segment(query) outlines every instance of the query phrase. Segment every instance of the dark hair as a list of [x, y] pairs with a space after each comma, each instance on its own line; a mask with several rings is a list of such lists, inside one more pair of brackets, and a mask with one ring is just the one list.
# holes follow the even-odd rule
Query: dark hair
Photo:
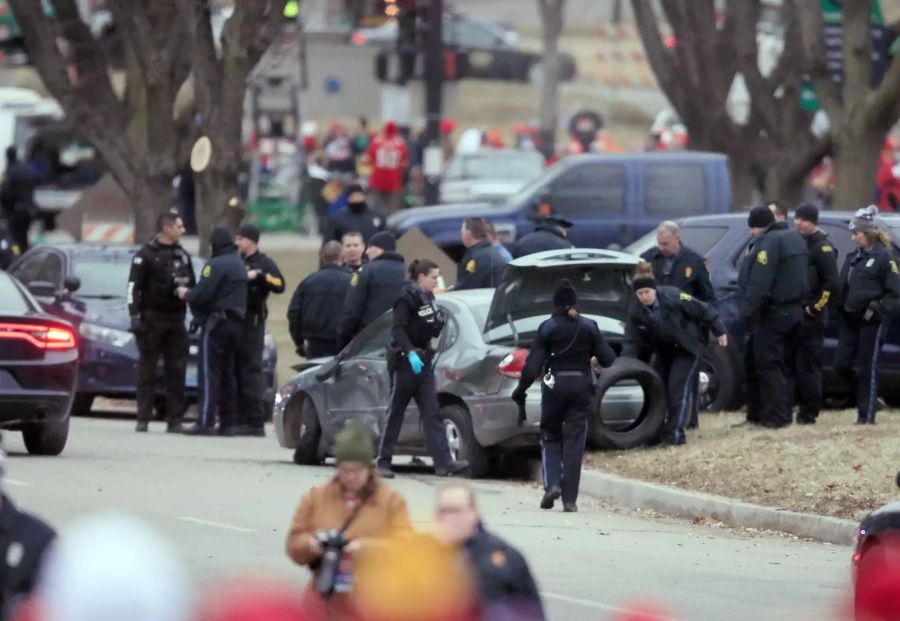
[[435, 269], [439, 269], [439, 265], [428, 259], [418, 259], [411, 262], [408, 269], [409, 276], [411, 280], [416, 281], [420, 275], [426, 275]]
[[340, 242], [334, 241], [333, 240], [324, 244], [320, 250], [320, 265], [331, 265], [339, 263], [342, 251], [342, 246]]
[[363, 234], [359, 231], [346, 231], [341, 237], [341, 242], [348, 237], [358, 237], [362, 243], [366, 243]]
[[486, 222], [483, 218], [477, 217], [467, 218], [464, 222], [464, 228], [469, 231], [476, 240], [482, 240], [486, 238], [488, 234]]
[[163, 232], [165, 227], [171, 225], [175, 224], [181, 217], [179, 214], [171, 211], [167, 211], [157, 217], [157, 221], [156, 223], [158, 232]]
[[766, 203], [766, 207], [773, 206], [777, 215], [783, 217], [787, 217], [789, 213], [789, 207], [785, 201], [779, 200], [771, 200]]

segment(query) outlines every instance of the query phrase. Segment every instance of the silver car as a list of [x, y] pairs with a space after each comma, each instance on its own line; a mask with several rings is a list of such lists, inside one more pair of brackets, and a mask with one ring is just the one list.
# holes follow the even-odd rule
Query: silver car
[[546, 167], [544, 157], [536, 151], [506, 149], [494, 150], [488, 149], [470, 153], [457, 153], [451, 161], [441, 183], [440, 190], [441, 202], [447, 204], [486, 202], [502, 202], [542, 174]]
[[[436, 346], [435, 371], [438, 395], [448, 440], [455, 458], [469, 460], [471, 477], [485, 476], [501, 453], [534, 449], [539, 445], [541, 389], [538, 382], [528, 391], [525, 423], [519, 423], [517, 406], [510, 400], [538, 326], [553, 311], [552, 292], [557, 278], [568, 277], [578, 288], [581, 314], [594, 320], [615, 349], [620, 346], [626, 309], [630, 299], [630, 275], [638, 258], [613, 251], [581, 249], [543, 252], [510, 262], [503, 282], [499, 288], [445, 293], [437, 296], [437, 302], [450, 318]], [[392, 318], [390, 311], [368, 326], [336, 358], [310, 361], [276, 395], [274, 421], [279, 445], [294, 450], [294, 461], [300, 464], [317, 464], [329, 456], [335, 435], [349, 419], [361, 419], [377, 437], [384, 426], [391, 390], [386, 354], [391, 337]], [[605, 447], [628, 448], [646, 442], [658, 433], [665, 411], [661, 384], [650, 368], [640, 362], [620, 359], [613, 367], [601, 371], [590, 434], [592, 441]], [[415, 403], [409, 405], [395, 453], [426, 455], [424, 436]]]

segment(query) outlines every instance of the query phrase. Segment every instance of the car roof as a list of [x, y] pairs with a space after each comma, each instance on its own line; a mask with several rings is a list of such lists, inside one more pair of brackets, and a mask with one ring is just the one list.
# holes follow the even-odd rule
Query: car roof
[[439, 294], [439, 298], [447, 299], [469, 305], [475, 305], [490, 302], [494, 294], [494, 289], [490, 288], [481, 288], [479, 289], [474, 289], [455, 291], [450, 291]]
[[35, 246], [35, 250], [46, 249], [59, 251], [73, 257], [83, 254], [100, 254], [104, 253], [125, 254], [135, 254], [140, 248], [135, 245], [109, 244], [96, 244], [87, 242], [81, 243], [47, 244]]
[[581, 163], [586, 161], [604, 163], [613, 163], [625, 160], [641, 162], [671, 162], [681, 160], [696, 162], [723, 162], [727, 161], [727, 156], [721, 153], [694, 151], [679, 151], [677, 152], [641, 152], [619, 153], [596, 153], [573, 155], [560, 160], [560, 165]]
[[513, 260], [508, 265], [517, 268], [534, 268], [538, 269], [580, 265], [595, 265], [600, 264], [609, 265], [633, 266], [640, 260], [632, 254], [611, 250], [584, 248], [570, 248], [572, 249], [550, 250], [527, 255]]
[[505, 149], [480, 149], [476, 151], [461, 153], [457, 156], [465, 158], [486, 158], [516, 156], [538, 158], [544, 159], [540, 152], [532, 150], [507, 148]]
[[[721, 214], [713, 214], [681, 218], [676, 221], [681, 225], [700, 226], [708, 225], [711, 226], [725, 224], [730, 224], [735, 221], [746, 221], [749, 212], [737, 212]], [[855, 212], [847, 210], [822, 210], [819, 215], [821, 220], [832, 221], [837, 220], [848, 221], [854, 216]], [[900, 226], [900, 214], [881, 212], [876, 217], [883, 220], [887, 223], [894, 226]]]

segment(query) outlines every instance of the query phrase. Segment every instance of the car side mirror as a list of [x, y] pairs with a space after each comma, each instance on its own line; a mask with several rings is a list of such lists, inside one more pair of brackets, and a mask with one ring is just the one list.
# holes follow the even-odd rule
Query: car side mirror
[[64, 279], [63, 283], [63, 287], [65, 291], [69, 293], [73, 293], [77, 292], [80, 288], [82, 283], [79, 277], [75, 276], [69, 276]]
[[337, 376], [339, 374], [342, 358], [339, 356], [321, 366], [319, 370], [315, 374], [315, 379], [320, 383]]
[[33, 281], [27, 284], [28, 289], [34, 296], [44, 298], [55, 298], [57, 294], [57, 288], [53, 283], [46, 281]]

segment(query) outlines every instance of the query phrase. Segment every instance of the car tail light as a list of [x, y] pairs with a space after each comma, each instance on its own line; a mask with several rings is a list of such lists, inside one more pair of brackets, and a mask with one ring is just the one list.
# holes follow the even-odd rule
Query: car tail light
[[498, 366], [498, 373], [504, 376], [512, 378], [519, 379], [523, 370], [527, 356], [529, 350], [523, 349], [516, 349], [505, 357]]
[[0, 323], [0, 339], [20, 340], [25, 341], [42, 350], [65, 350], [74, 349], [77, 345], [74, 331], [67, 327], [55, 325]]
[[356, 45], [361, 46], [366, 44], [367, 40], [366, 36], [362, 33], [356, 32], [351, 37], [351, 42]]

